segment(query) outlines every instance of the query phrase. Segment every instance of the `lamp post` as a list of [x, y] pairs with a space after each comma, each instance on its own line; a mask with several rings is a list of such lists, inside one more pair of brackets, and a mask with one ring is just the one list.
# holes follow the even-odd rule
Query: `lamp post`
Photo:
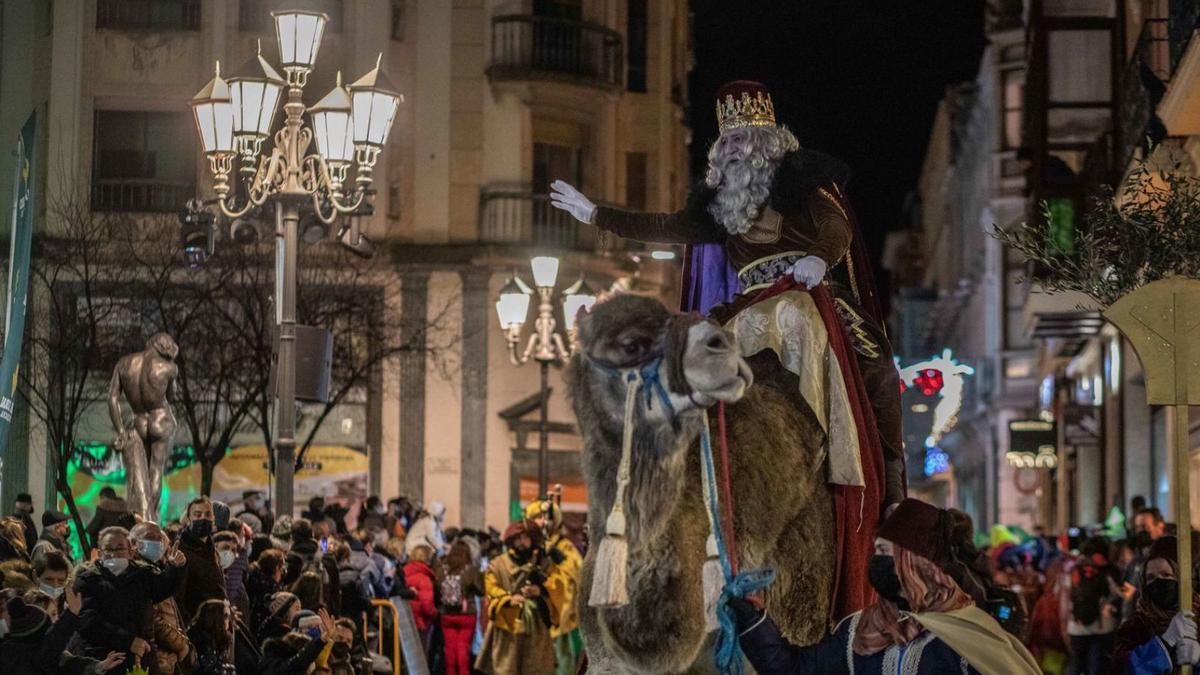
[[[308, 111], [311, 128], [304, 123], [303, 89], [314, 66], [328, 17], [324, 13], [292, 10], [273, 12], [283, 76], [259, 53], [227, 80], [222, 79], [218, 61], [214, 78], [190, 101], [214, 182], [215, 202], [220, 214], [232, 221], [234, 238], [244, 231], [242, 217], [269, 204], [273, 207], [276, 243], [275, 316], [279, 339], [276, 368], [275, 512], [292, 513], [295, 440], [295, 403], [296, 267], [299, 223], [302, 208], [326, 225], [332, 225], [340, 215], [348, 216], [368, 210], [373, 167], [387, 139], [401, 96], [380, 70], [379, 59], [372, 70], [345, 89], [339, 73], [335, 88]], [[285, 87], [284, 120], [268, 153], [263, 151]], [[353, 249], [362, 246], [364, 239], [353, 222], [343, 228], [342, 242]], [[351, 167], [355, 169], [355, 188], [347, 195], [345, 184]], [[230, 180], [235, 163], [240, 158], [239, 179]], [[307, 153], [314, 138], [317, 152]]]
[[574, 349], [575, 319], [580, 310], [589, 310], [596, 301], [596, 294], [582, 277], [562, 294], [563, 315], [570, 348], [565, 345], [561, 334], [557, 332], [553, 301], [554, 289], [558, 273], [559, 259], [548, 256], [539, 256], [531, 259], [531, 267], [539, 298], [538, 314], [524, 351], [518, 353], [522, 329], [528, 313], [532, 291], [515, 273], [508, 283], [501, 289], [496, 307], [501, 327], [504, 331], [511, 362], [518, 367], [532, 359], [538, 362], [540, 369], [540, 398], [538, 477], [538, 497], [543, 499], [547, 495], [549, 446], [548, 417], [549, 368], [552, 364], [564, 365]]

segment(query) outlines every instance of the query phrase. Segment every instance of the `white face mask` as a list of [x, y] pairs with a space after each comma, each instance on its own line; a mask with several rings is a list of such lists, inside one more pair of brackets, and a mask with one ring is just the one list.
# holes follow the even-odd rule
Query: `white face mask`
[[222, 550], [218, 552], [219, 564], [222, 569], [228, 569], [233, 563], [235, 559], [235, 555], [233, 551], [229, 550]]
[[45, 583], [39, 583], [39, 589], [53, 599], [57, 599], [63, 592], [65, 588], [50, 585]]
[[119, 576], [127, 570], [129, 564], [129, 560], [125, 558], [109, 558], [101, 561], [102, 565], [115, 575]]

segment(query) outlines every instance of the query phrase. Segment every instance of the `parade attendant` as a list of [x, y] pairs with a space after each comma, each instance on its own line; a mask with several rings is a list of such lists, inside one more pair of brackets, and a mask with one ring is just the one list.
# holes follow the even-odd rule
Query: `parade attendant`
[[553, 604], [546, 591], [546, 581], [550, 572], [550, 561], [537, 553], [543, 544], [540, 530], [529, 521], [522, 520], [511, 523], [503, 535], [505, 551], [491, 560], [485, 574], [485, 591], [488, 604], [488, 625], [482, 648], [476, 662], [476, 669], [495, 675], [540, 675], [555, 671], [555, 656], [550, 631], [560, 612]]
[[67, 650], [68, 644], [78, 628], [81, 601], [78, 595], [71, 592], [68, 597], [68, 604], [55, 622], [42, 609], [27, 604], [20, 598], [11, 598], [5, 607], [10, 629], [0, 642], [0, 663], [7, 672], [29, 675], [49, 675], [57, 673], [104, 673], [123, 663], [125, 655], [119, 652], [110, 652], [103, 661], [71, 654]]
[[[1176, 538], [1172, 536], [1161, 536], [1154, 540], [1146, 553], [1139, 594], [1133, 613], [1124, 619], [1114, 634], [1112, 656], [1108, 672], [1117, 675], [1157, 675], [1175, 672], [1177, 666], [1185, 662], [1200, 666], [1200, 646], [1196, 639], [1197, 635], [1195, 622], [1180, 611], [1178, 588], [1179, 569]], [[1200, 615], [1200, 595], [1193, 593], [1193, 612]]]
[[131, 528], [135, 523], [125, 500], [117, 496], [115, 490], [108, 485], [100, 489], [100, 499], [95, 512], [85, 529], [89, 541], [93, 546], [97, 545], [100, 531], [108, 527], [117, 526]]
[[742, 649], [759, 675], [808, 673], [887, 674], [996, 673], [1035, 675], [1041, 671], [1021, 643], [978, 607], [932, 560], [945, 557], [948, 528], [945, 512], [923, 502], [906, 498], [879, 529], [875, 553], [869, 564], [869, 577], [878, 597], [877, 602], [841, 621], [831, 636], [807, 648], [786, 643], [772, 620], [746, 600], [733, 600]]
[[551, 629], [551, 636], [554, 641], [558, 675], [570, 675], [575, 672], [581, 644], [578, 638], [578, 617], [575, 600], [578, 595], [579, 577], [582, 565], [582, 557], [573, 543], [563, 535], [563, 517], [561, 507], [552, 500], [535, 500], [526, 508], [525, 517], [541, 529], [545, 540], [544, 547], [552, 566], [546, 585], [547, 591], [554, 605], [560, 609], [557, 623]]

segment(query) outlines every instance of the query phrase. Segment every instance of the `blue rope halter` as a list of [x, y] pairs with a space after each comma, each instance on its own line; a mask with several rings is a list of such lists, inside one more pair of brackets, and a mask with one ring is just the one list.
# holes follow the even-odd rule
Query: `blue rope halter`
[[768, 568], [744, 571], [735, 575], [732, 570], [721, 522], [713, 456], [709, 430], [706, 424], [701, 433], [702, 477], [708, 484], [709, 499], [706, 508], [710, 509], [713, 533], [716, 539], [719, 560], [725, 581], [717, 606], [718, 633], [715, 650], [715, 663], [720, 672], [730, 675], [740, 675], [744, 672], [743, 657], [738, 638], [735, 613], [728, 603], [731, 598], [742, 598], [766, 587], [775, 580], [776, 572]]

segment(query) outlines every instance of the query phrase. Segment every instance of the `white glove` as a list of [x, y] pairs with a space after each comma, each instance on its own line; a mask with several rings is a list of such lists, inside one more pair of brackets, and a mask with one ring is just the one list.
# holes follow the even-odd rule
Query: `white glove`
[[807, 256], [796, 262], [792, 268], [791, 273], [796, 282], [802, 284], [811, 289], [817, 286], [824, 279], [827, 269], [827, 265], [824, 260], [816, 256]]
[[1193, 639], [1189, 638], [1182, 638], [1175, 647], [1176, 665], [1188, 664], [1197, 665], [1200, 661], [1200, 643]]
[[1163, 640], [1170, 646], [1174, 646], [1182, 639], [1190, 640], [1194, 642], [1197, 640], [1197, 627], [1194, 618], [1188, 617], [1181, 611], [1173, 617], [1168, 627], [1162, 636]]
[[579, 221], [589, 224], [593, 224], [596, 210], [596, 205], [574, 187], [562, 180], [555, 180], [551, 186], [551, 203], [555, 207], [568, 212]]

